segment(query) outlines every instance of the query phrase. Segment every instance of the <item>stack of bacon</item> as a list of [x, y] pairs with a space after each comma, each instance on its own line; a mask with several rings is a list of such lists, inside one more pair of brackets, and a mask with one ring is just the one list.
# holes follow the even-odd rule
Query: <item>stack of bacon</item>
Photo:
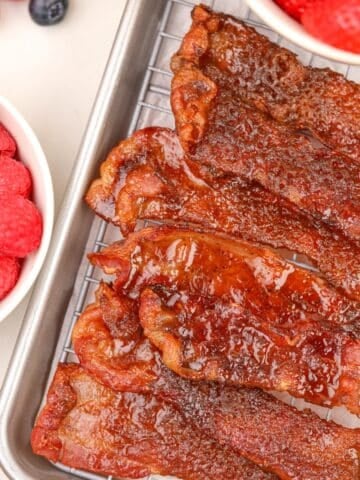
[[[73, 344], [81, 365], [60, 365], [31, 437], [34, 452], [67, 465], [119, 477], [138, 478], [154, 473], [174, 475], [185, 480], [242, 479], [359, 480], [360, 431], [320, 419], [314, 412], [296, 410], [265, 391], [289, 392], [293, 396], [326, 407], [342, 406], [359, 416], [360, 409], [360, 87], [332, 71], [303, 67], [294, 55], [271, 42], [240, 21], [200, 6], [194, 9], [192, 24], [171, 64], [174, 74], [171, 97], [177, 132], [155, 127], [139, 131], [113, 149], [101, 167], [101, 177], [93, 182], [85, 199], [97, 214], [119, 227], [126, 238], [88, 256], [92, 263], [115, 277], [112, 285], [101, 282], [94, 303], [87, 307], [73, 330]], [[315, 273], [292, 265], [276, 249], [286, 249], [305, 256], [319, 271]], [[149, 220], [166, 224], [133, 232], [139, 220]]]

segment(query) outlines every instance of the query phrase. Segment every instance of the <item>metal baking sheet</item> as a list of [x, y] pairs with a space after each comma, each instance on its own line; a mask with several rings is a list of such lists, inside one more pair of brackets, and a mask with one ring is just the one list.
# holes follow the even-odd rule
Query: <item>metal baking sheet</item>
[[[93, 216], [83, 202], [83, 196], [92, 178], [96, 177], [98, 167], [112, 146], [135, 130], [149, 125], [174, 126], [169, 103], [170, 76], [169, 63], [171, 55], [177, 50], [181, 38], [190, 25], [190, 11], [195, 2], [180, 0], [128, 0], [125, 14], [120, 25], [77, 161], [58, 220], [48, 258], [30, 303], [0, 398], [0, 462], [11, 479], [18, 480], [68, 479], [83, 478], [97, 480], [105, 477], [75, 470], [61, 465], [54, 465], [32, 454], [29, 443], [31, 429], [53, 373], [59, 361], [77, 361], [71, 346], [71, 330], [83, 307], [91, 301], [101, 273], [89, 265], [86, 259], [86, 252], [93, 251], [120, 237], [118, 230]], [[243, 19], [276, 42], [298, 54], [303, 63], [319, 67], [328, 66], [355, 81], [360, 81], [360, 68], [333, 62], [313, 55], [282, 38], [259, 20], [241, 0], [209, 0], [204, 3]], [[330, 409], [309, 405], [321, 416], [352, 427], [360, 427], [360, 419], [341, 408]], [[283, 394], [278, 396], [299, 408], [309, 407], [306, 403]], [[291, 255], [291, 261], [302, 264], [297, 256]], [[150, 476], [152, 480], [166, 477]]]

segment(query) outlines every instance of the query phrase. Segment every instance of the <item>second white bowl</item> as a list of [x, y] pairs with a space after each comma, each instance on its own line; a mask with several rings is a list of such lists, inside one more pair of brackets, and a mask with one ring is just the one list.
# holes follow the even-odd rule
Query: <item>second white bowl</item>
[[37, 207], [41, 212], [43, 223], [43, 230], [41, 242], [39, 249], [25, 258], [22, 264], [20, 276], [17, 283], [13, 289], [4, 299], [0, 301], [0, 322], [8, 316], [22, 300], [29, 290], [34, 282], [40, 270], [45, 258], [49, 245], [52, 232], [54, 217], [54, 198], [53, 187], [50, 173], [45, 155], [35, 134], [24, 118], [8, 100], [0, 96], [0, 121], [15, 139], [17, 146], [17, 156], [29, 169], [32, 175], [33, 187], [33, 200]]
[[285, 12], [272, 0], [246, 0], [247, 3], [251, 10], [275, 31], [289, 40], [305, 49], [310, 51], [315, 54], [326, 57], [332, 60], [348, 64], [360, 65], [360, 55], [345, 51], [331, 46], [317, 39], [306, 31], [303, 26], [291, 17]]

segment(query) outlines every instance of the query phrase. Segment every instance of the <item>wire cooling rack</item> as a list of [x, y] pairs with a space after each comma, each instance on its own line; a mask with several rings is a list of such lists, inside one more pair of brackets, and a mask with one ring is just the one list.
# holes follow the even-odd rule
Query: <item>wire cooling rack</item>
[[[171, 55], [177, 51], [183, 35], [190, 26], [190, 13], [195, 3], [187, 0], [168, 0], [159, 27], [158, 34], [154, 43], [149, 63], [145, 70], [144, 79], [137, 104], [127, 132], [130, 136], [135, 130], [151, 125], [173, 127], [174, 123], [169, 102], [170, 85], [172, 74], [169, 69]], [[76, 321], [87, 304], [93, 300], [93, 293], [103, 273], [89, 264], [85, 253], [75, 282], [73, 294], [69, 304], [62, 331], [53, 364], [60, 362], [77, 362], [71, 343], [71, 332]], [[208, 1], [202, 2], [217, 10], [232, 14], [252, 25], [261, 33], [267, 36], [274, 42], [295, 52], [304, 64], [320, 67], [329, 67], [355, 81], [360, 81], [360, 68], [333, 62], [314, 55], [289, 42], [273, 31], [249, 10], [244, 1], [238, 0], [218, 0]], [[96, 217], [84, 252], [97, 251], [112, 241], [121, 239], [119, 230]], [[356, 417], [345, 412], [340, 408], [331, 410], [311, 405], [310, 408], [326, 419], [331, 418], [339, 423], [354, 427], [360, 426], [360, 422]], [[105, 477], [67, 467], [61, 464], [55, 464], [58, 468], [80, 478], [91, 480], [114, 480], [113, 476]], [[299, 408], [309, 407], [306, 403], [300, 400], [296, 400], [286, 394], [276, 395]], [[305, 268], [314, 269], [309, 265], [304, 263], [303, 259], [295, 254], [289, 254], [289, 260]], [[163, 477], [152, 475], [146, 480], [169, 479], [175, 477]]]

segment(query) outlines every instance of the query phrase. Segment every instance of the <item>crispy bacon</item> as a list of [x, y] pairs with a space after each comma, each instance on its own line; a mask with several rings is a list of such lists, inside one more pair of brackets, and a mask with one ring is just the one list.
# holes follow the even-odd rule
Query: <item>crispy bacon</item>
[[190, 29], [184, 38], [178, 54], [173, 60], [173, 68], [178, 69], [178, 64], [188, 61], [200, 67], [204, 74], [209, 77], [217, 84], [233, 92], [251, 105], [269, 114], [275, 119], [294, 129], [308, 129], [316, 137], [332, 148], [351, 157], [356, 161], [360, 161], [360, 85], [347, 80], [341, 75], [329, 69], [320, 69], [303, 66], [292, 52], [278, 46], [249, 26], [233, 17], [212, 11], [204, 6], [196, 6], [192, 13], [193, 22]]
[[269, 250], [244, 242], [238, 242], [218, 236], [168, 228], [149, 228], [130, 235], [126, 241], [115, 244], [89, 256], [94, 264], [117, 276], [116, 285], [118, 290], [136, 299], [146, 286], [158, 287], [160, 300], [153, 291], [142, 298], [141, 318], [146, 334], [154, 344], [162, 350], [165, 363], [179, 374], [195, 379], [214, 380], [237, 385], [253, 386], [287, 392], [311, 402], [328, 406], [343, 405], [356, 414], [360, 414], [360, 351], [359, 304], [346, 299], [315, 275], [293, 266]]
[[96, 303], [88, 306], [79, 318], [73, 329], [72, 338], [74, 349], [82, 365], [105, 384], [117, 391], [130, 391], [136, 393], [149, 393], [153, 390], [151, 386], [158, 378], [163, 370], [160, 356], [148, 340], [144, 338], [138, 316], [138, 303], [124, 296], [118, 296], [110, 286], [102, 282], [96, 292]]
[[229, 296], [220, 299], [216, 296], [202, 297], [180, 295], [176, 301], [172, 292], [145, 289], [141, 296], [140, 311], [140, 320], [146, 336], [161, 350], [164, 363], [179, 375], [189, 379], [215, 381], [227, 384], [261, 388], [267, 390], [286, 391], [294, 396], [303, 398], [310, 402], [326, 406], [345, 405], [352, 413], [360, 414], [360, 335], [319, 321], [315, 318], [292, 319], [290, 315], [274, 317], [272, 323], [269, 317], [275, 313], [269, 311], [264, 316], [253, 314], [248, 307], [229, 301]]
[[287, 127], [274, 121], [266, 114], [247, 105], [236, 93], [214, 81], [203, 73], [201, 69], [192, 63], [185, 62], [173, 62], [174, 77], [172, 82], [171, 101], [177, 129], [182, 145], [192, 159], [221, 171], [237, 175], [260, 184], [265, 188], [289, 200], [306, 213], [340, 230], [353, 241], [360, 241], [360, 164], [325, 147], [315, 146], [311, 140], [304, 135], [292, 133]]
[[101, 177], [93, 182], [86, 196], [87, 203], [98, 215], [120, 227], [123, 234], [127, 235], [134, 230], [137, 220], [144, 219], [186, 225], [190, 224], [202, 229], [219, 231], [251, 241], [262, 242], [276, 248], [285, 248], [306, 255], [321, 271], [330, 283], [338, 287], [351, 298], [360, 300], [360, 248], [340, 233], [304, 215], [286, 200], [266, 190], [256, 183], [211, 171], [186, 157], [174, 132], [168, 129], [154, 127], [140, 130], [112, 150], [101, 167]]
[[357, 480], [359, 473], [359, 449], [360, 431], [345, 428], [320, 419], [311, 412], [300, 412], [258, 389], [241, 389], [200, 382], [190, 382], [174, 374], [163, 365], [157, 351], [138, 329], [139, 324], [133, 311], [137, 304], [117, 295], [108, 285], [101, 284], [97, 294], [97, 303], [85, 310], [75, 327], [73, 334], [73, 343], [82, 365], [102, 382], [115, 390], [150, 394], [175, 406], [192, 425], [220, 443], [228, 446], [265, 469], [275, 473], [282, 479], [315, 480], [335, 479], [340, 480]]
[[249, 479], [254, 480], [275, 480], [275, 476], [262, 471], [251, 462], [244, 459], [238, 455], [229, 447], [223, 447], [203, 434], [185, 419], [183, 415], [170, 404], [151, 395], [116, 392], [100, 384], [80, 366], [75, 364], [59, 364], [47, 397], [47, 402], [36, 422], [32, 435], [32, 447], [34, 452], [51, 460], [70, 466], [117, 477], [142, 478], [151, 474], [174, 475], [185, 480]]

